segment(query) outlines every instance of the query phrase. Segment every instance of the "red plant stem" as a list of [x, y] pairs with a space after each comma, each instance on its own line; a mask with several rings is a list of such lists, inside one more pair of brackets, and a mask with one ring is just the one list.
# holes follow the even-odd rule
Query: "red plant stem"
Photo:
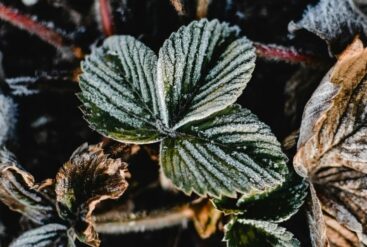
[[314, 57], [307, 54], [301, 53], [300, 53], [293, 48], [289, 48], [276, 45], [270, 45], [262, 44], [257, 42], [253, 42], [256, 49], [256, 52], [257, 56], [268, 60], [272, 60], [283, 61], [291, 63], [312, 63], [315, 59]]
[[58, 33], [43, 24], [38, 22], [34, 20], [30, 17], [22, 14], [17, 10], [6, 6], [0, 3], [0, 19], [1, 19], [10, 23], [37, 36], [48, 43], [58, 48], [63, 48], [64, 44], [64, 40], [62, 36]]
[[114, 26], [113, 19], [110, 2], [109, 0], [99, 0], [99, 9], [102, 25], [103, 31], [106, 36], [110, 36], [114, 34]]

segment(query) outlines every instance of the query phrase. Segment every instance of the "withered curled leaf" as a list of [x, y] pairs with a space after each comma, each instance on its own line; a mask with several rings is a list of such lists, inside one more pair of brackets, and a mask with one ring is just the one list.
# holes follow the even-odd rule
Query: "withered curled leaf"
[[33, 176], [16, 165], [15, 159], [13, 158], [12, 154], [5, 150], [0, 150], [0, 200], [11, 209], [20, 213], [28, 219], [37, 224], [41, 224], [53, 217], [55, 210], [52, 203], [49, 199], [46, 194], [43, 193], [40, 185], [35, 183]]
[[[367, 244], [367, 104], [367, 49], [363, 47], [363, 44], [357, 37], [352, 44], [342, 53], [334, 67], [328, 72], [305, 107], [298, 144], [298, 151], [294, 159], [294, 167], [301, 176], [308, 177], [315, 189], [312, 199], [312, 209], [310, 225], [317, 223], [317, 228], [313, 227], [313, 241], [315, 246], [326, 246], [330, 243], [334, 246], [358, 246], [362, 244]], [[349, 245], [341, 245], [344, 240], [340, 236], [348, 236], [342, 232], [347, 232], [351, 239], [358, 239], [357, 245], [352, 241], [347, 241]], [[318, 206], [324, 216], [317, 212]]]
[[83, 242], [91, 246], [99, 246], [100, 242], [92, 221], [92, 213], [98, 203], [107, 199], [116, 199], [121, 196], [128, 186], [126, 179], [129, 175], [126, 164], [119, 159], [110, 159], [103, 151], [100, 145], [90, 146], [84, 145], [75, 151], [70, 160], [61, 168], [56, 177], [56, 184], [55, 188], [57, 200], [57, 205], [60, 216], [66, 220], [70, 219], [74, 219], [74, 230], [78, 239]]
[[304, 29], [318, 36], [326, 42], [331, 50], [339, 49], [343, 47], [354, 38], [355, 35], [360, 34], [367, 35], [367, 17], [363, 10], [366, 4], [358, 0], [320, 0], [318, 4], [314, 6], [310, 6], [304, 14], [301, 20], [297, 22], [290, 22], [288, 28], [290, 32], [293, 32]]

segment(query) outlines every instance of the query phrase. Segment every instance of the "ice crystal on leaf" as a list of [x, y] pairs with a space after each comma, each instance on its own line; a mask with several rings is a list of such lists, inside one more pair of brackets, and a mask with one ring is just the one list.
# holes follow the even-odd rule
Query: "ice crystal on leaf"
[[297, 22], [292, 21], [289, 25], [289, 31], [293, 32], [304, 29], [315, 34], [327, 42], [331, 49], [336, 48], [341, 48], [353, 39], [355, 35], [360, 34], [367, 35], [367, 18], [366, 14], [361, 7], [367, 5], [363, 1], [353, 0], [320, 0], [318, 4], [314, 6], [310, 6], [304, 14], [301, 20]]
[[83, 103], [83, 112], [91, 127], [107, 137], [126, 143], [149, 143], [161, 141], [160, 163], [164, 173], [176, 186], [188, 194], [195, 192], [200, 195], [217, 197], [226, 196], [235, 197], [237, 191], [246, 194], [273, 190], [282, 184], [288, 171], [286, 165], [287, 158], [282, 152], [279, 144], [269, 127], [258, 120], [256, 116], [249, 111], [233, 104], [243, 91], [251, 77], [255, 64], [255, 52], [251, 42], [247, 39], [239, 36], [239, 29], [216, 20], [210, 21], [203, 19], [182, 27], [165, 41], [158, 57], [147, 47], [139, 41], [129, 36], [113, 36], [107, 39], [101, 47], [94, 49], [82, 64], [82, 73], [80, 77], [80, 98]]

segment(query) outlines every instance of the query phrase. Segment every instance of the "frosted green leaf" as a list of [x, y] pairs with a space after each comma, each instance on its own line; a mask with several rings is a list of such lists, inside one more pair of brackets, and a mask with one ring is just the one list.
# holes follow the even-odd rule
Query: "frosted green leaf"
[[272, 190], [282, 184], [288, 171], [286, 165], [287, 159], [281, 150], [280, 145], [268, 126], [259, 121], [257, 117], [248, 110], [235, 105], [228, 108], [203, 120], [194, 122], [178, 129], [177, 137], [164, 139], [161, 145], [161, 164], [165, 175], [172, 180], [173, 184], [188, 194], [193, 191], [200, 195], [209, 195], [215, 197], [227, 196], [235, 197], [237, 191], [246, 195]]
[[216, 20], [210, 21], [203, 19], [182, 27], [166, 41], [160, 51], [158, 61], [153, 52], [132, 37], [118, 36], [108, 38], [101, 47], [95, 49], [82, 65], [83, 72], [80, 78], [81, 98], [85, 115], [92, 127], [104, 135], [122, 142], [145, 143], [161, 141], [161, 165], [166, 176], [179, 188], [189, 194], [193, 192], [203, 195], [235, 197], [237, 192], [248, 194], [273, 190], [282, 184], [287, 173], [286, 158], [281, 151], [280, 146], [270, 129], [247, 110], [243, 110], [238, 107], [230, 107], [240, 95], [248, 82], [254, 69], [255, 52], [251, 42], [245, 38], [239, 38], [239, 29]]
[[160, 88], [164, 88], [164, 96], [168, 111], [168, 116], [164, 116], [163, 120], [170, 127], [177, 128], [191, 121], [203, 119], [211, 114], [224, 109], [235, 102], [240, 95], [250, 79], [255, 66], [255, 52], [251, 42], [245, 38], [239, 38], [239, 29], [236, 27], [230, 27], [227, 23], [223, 23], [216, 20], [210, 21], [204, 19], [192, 22], [188, 26], [184, 26], [174, 33], [165, 42], [159, 53], [157, 82]]
[[221, 210], [230, 213], [234, 213], [241, 214], [241, 217], [249, 219], [268, 221], [279, 223], [287, 220], [296, 213], [303, 204], [308, 193], [308, 185], [303, 178], [301, 178], [295, 174], [292, 174], [282, 186], [273, 191], [245, 196], [238, 199], [224, 198], [220, 200], [214, 200], [216, 207]]
[[225, 235], [224, 239], [227, 243], [227, 247], [291, 247], [295, 247], [300, 246], [300, 242], [295, 238], [292, 233], [288, 232], [284, 227], [280, 227], [276, 224], [268, 222], [262, 221], [251, 220], [241, 219], [232, 219], [225, 227]]
[[65, 246], [67, 233], [67, 227], [60, 224], [53, 223], [49, 224], [36, 228], [35, 228], [26, 232], [21, 235], [8, 246], [10, 247], [34, 247], [57, 246]]
[[137, 40], [129, 36], [114, 36], [105, 40], [102, 46], [93, 50], [92, 54], [86, 57], [82, 65], [82, 73], [79, 79], [80, 85], [82, 91], [79, 96], [84, 105], [83, 109], [87, 120], [90, 124], [92, 128], [104, 135], [117, 140], [134, 143], [146, 143], [158, 141], [162, 138], [159, 131], [160, 119], [159, 115], [164, 113], [165, 109], [160, 106], [158, 92], [163, 90], [157, 88], [156, 79], [156, 66], [157, 58], [153, 51]]

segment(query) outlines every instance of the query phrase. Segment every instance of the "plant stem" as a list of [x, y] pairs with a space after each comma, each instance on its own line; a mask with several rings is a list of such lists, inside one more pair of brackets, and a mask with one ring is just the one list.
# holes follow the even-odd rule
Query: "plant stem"
[[59, 33], [42, 23], [37, 21], [33, 18], [29, 16], [25, 15], [21, 13], [17, 10], [6, 6], [0, 3], [0, 19], [1, 19], [17, 27], [37, 36], [41, 39], [65, 53], [72, 53], [76, 58], [82, 56], [80, 48], [66, 46], [64, 37]]
[[308, 54], [303, 53], [299, 53], [297, 50], [292, 47], [286, 47], [270, 44], [271, 45], [254, 42], [254, 45], [256, 49], [257, 56], [263, 58], [267, 60], [278, 61], [282, 61], [292, 63], [312, 63], [315, 61], [315, 57], [312, 56]]
[[191, 209], [186, 206], [151, 213], [147, 214], [142, 213], [138, 214], [127, 214], [122, 212], [118, 210], [109, 212], [105, 214], [95, 216], [96, 230], [100, 233], [116, 234], [121, 233], [137, 232], [152, 231], [165, 228], [174, 226], [181, 225], [185, 226], [193, 217], [193, 213]]
[[114, 34], [115, 30], [114, 29], [113, 17], [111, 9], [111, 5], [109, 0], [98, 0], [99, 2], [99, 10], [102, 27], [103, 31], [106, 36], [110, 36]]

